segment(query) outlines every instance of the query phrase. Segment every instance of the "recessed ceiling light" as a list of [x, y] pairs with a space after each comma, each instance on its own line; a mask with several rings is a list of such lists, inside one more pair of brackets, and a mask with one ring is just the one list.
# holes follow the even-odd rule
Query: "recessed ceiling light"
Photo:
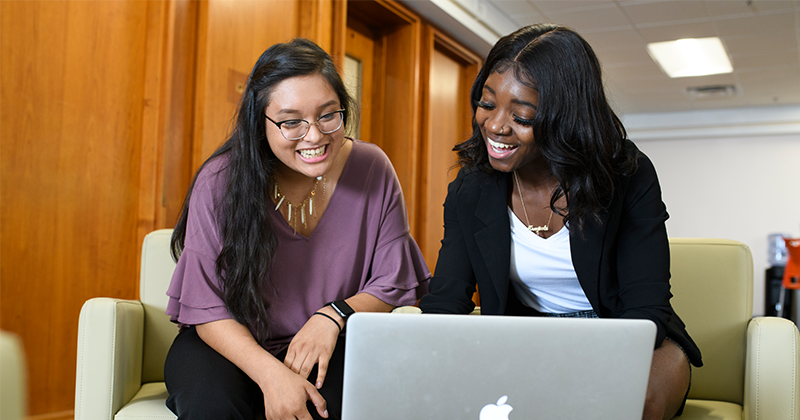
[[671, 78], [699, 76], [726, 73], [731, 73], [733, 69], [726, 52], [719, 38], [711, 37], [712, 38], [682, 39], [674, 41], [652, 43], [648, 44], [648, 51], [653, 58], [667, 74]]

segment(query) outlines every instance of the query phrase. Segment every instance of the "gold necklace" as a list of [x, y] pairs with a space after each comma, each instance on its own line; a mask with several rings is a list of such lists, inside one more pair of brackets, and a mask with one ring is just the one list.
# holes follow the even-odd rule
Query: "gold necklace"
[[520, 199], [522, 205], [523, 211], [526, 221], [527, 229], [535, 234], [540, 237], [542, 237], [542, 232], [549, 231], [549, 225], [551, 221], [553, 213], [552, 208], [549, 215], [548, 221], [545, 225], [541, 226], [534, 226], [530, 224], [525, 206], [524, 199], [517, 176], [516, 171], [513, 172], [516, 185], [519, 193]]
[[[309, 194], [300, 205], [290, 202], [282, 192], [277, 182], [277, 179], [273, 178], [274, 192], [274, 199], [278, 201], [275, 210], [278, 210], [283, 203], [287, 202], [287, 221], [293, 228], [296, 233], [298, 215], [295, 213], [299, 213], [299, 217], [304, 228], [308, 228], [306, 215], [316, 217], [314, 205], [314, 198], [318, 184], [323, 180], [323, 188], [322, 199], [324, 199], [325, 193], [325, 175], [316, 178], [316, 180]], [[306, 214], [306, 207], [308, 210]]]

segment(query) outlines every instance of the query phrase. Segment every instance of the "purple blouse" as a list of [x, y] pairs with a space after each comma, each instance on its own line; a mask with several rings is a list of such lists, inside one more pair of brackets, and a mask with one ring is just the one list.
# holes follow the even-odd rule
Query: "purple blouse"
[[[287, 348], [290, 341], [313, 313], [329, 302], [350, 297], [361, 292], [367, 293], [389, 304], [397, 306], [414, 304], [427, 290], [430, 272], [416, 243], [409, 232], [406, 208], [399, 182], [389, 159], [380, 148], [372, 144], [355, 140], [352, 149], [328, 206], [311, 235], [307, 237], [295, 232], [279, 212], [271, 205], [270, 212], [277, 236], [278, 245], [271, 274], [276, 293], [269, 310], [271, 335], [264, 348], [274, 355]], [[169, 301], [166, 312], [174, 322], [191, 325], [232, 318], [223, 301], [206, 282], [207, 277], [221, 290], [221, 283], [215, 273], [215, 261], [222, 247], [221, 224], [224, 220], [218, 205], [225, 187], [226, 158], [220, 157], [206, 165], [197, 178], [189, 205], [185, 246], [167, 292]]]

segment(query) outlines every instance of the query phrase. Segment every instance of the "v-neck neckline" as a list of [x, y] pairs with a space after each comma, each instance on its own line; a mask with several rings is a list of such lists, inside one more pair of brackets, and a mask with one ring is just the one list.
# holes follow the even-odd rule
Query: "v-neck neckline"
[[299, 237], [303, 239], [307, 242], [311, 240], [319, 229], [323, 227], [330, 209], [335, 207], [339, 189], [343, 179], [347, 178], [351, 162], [353, 158], [353, 153], [356, 153], [356, 140], [351, 140], [353, 144], [338, 180], [336, 186], [330, 196], [328, 203], [317, 224], [308, 236], [305, 235], [293, 228], [289, 222], [283, 215], [278, 208], [272, 207], [272, 212], [280, 219], [282, 228], [286, 229], [291, 235]]

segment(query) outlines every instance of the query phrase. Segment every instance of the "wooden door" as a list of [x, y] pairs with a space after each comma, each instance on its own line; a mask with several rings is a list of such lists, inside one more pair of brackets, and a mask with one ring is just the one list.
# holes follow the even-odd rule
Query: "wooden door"
[[448, 184], [454, 179], [457, 173], [457, 156], [452, 150], [455, 145], [468, 139], [472, 132], [472, 113], [469, 101], [469, 91], [478, 70], [480, 59], [451, 39], [434, 29], [427, 27], [425, 32], [427, 73], [423, 90], [423, 105], [421, 175], [419, 229], [417, 240], [429, 266], [434, 272], [441, 240], [444, 234], [443, 221], [443, 204], [446, 197]]
[[421, 21], [418, 17], [394, 1], [363, 1], [349, 0], [347, 4], [347, 33], [356, 34], [350, 46], [351, 38], [346, 38], [345, 51], [366, 60], [365, 54], [370, 54], [368, 43], [372, 43], [372, 74], [371, 93], [363, 102], [367, 114], [362, 116], [362, 137], [381, 147], [391, 160], [399, 179], [409, 213], [409, 220], [412, 235], [417, 235], [417, 190], [419, 186], [419, 155], [420, 151], [419, 122], [419, 78]]
[[373, 136], [372, 129], [375, 74], [375, 39], [370, 29], [351, 20], [350, 24], [357, 27], [347, 26], [345, 67], [343, 76], [349, 92], [357, 102], [359, 111], [358, 120], [353, 127], [349, 127], [347, 135], [366, 141], [372, 141]]

